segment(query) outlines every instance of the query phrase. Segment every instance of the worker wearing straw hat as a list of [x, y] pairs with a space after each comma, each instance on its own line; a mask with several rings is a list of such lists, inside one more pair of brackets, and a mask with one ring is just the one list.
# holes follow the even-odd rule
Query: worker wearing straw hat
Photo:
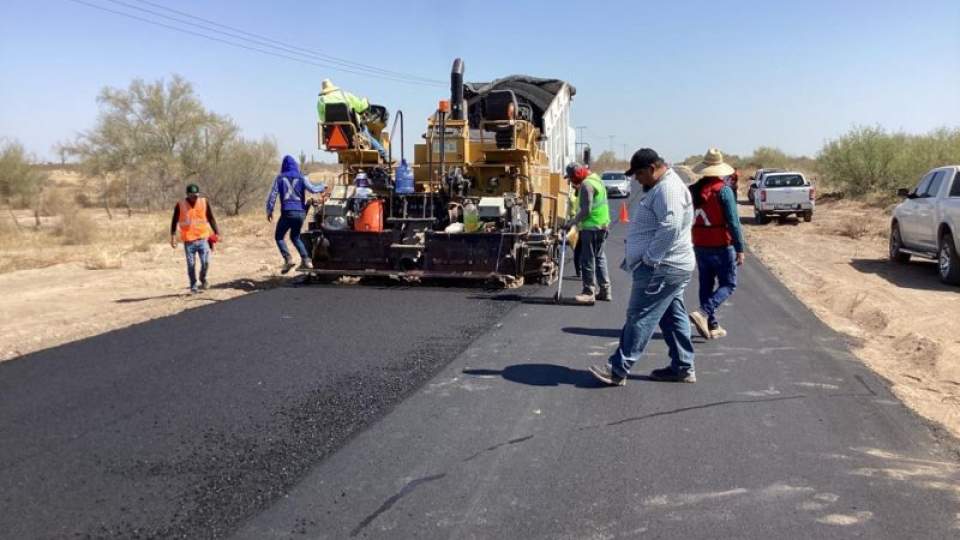
[[733, 293], [737, 285], [737, 267], [743, 264], [745, 246], [738, 212], [735, 192], [725, 183], [724, 178], [734, 173], [736, 169], [724, 162], [722, 152], [712, 147], [706, 153], [701, 163], [694, 167], [694, 171], [703, 177], [689, 187], [693, 198], [695, 216], [692, 236], [699, 277], [699, 299], [702, 312], [694, 311], [690, 313], [691, 321], [701, 335], [709, 340], [724, 337], [727, 332], [720, 325], [717, 318], [718, 309]]
[[[359, 116], [370, 108], [369, 101], [365, 98], [358, 97], [337, 87], [330, 79], [324, 79], [321, 84], [321, 91], [318, 98], [317, 108], [320, 124], [324, 123], [326, 116], [326, 106], [335, 103], [345, 103]], [[362, 124], [361, 131], [365, 138], [381, 156], [384, 159], [386, 159], [386, 153], [384, 148], [380, 142], [371, 134], [366, 126]]]

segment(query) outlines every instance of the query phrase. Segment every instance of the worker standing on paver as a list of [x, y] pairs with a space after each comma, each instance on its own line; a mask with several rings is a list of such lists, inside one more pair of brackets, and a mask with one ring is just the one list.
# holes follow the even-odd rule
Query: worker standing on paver
[[301, 259], [300, 270], [312, 269], [310, 257], [300, 235], [307, 213], [306, 192], [323, 193], [326, 189], [324, 184], [314, 185], [302, 174], [296, 161], [292, 156], [286, 155], [282, 161], [280, 173], [275, 179], [266, 201], [266, 219], [272, 223], [275, 203], [278, 196], [281, 202], [281, 215], [277, 222], [275, 232], [275, 240], [284, 261], [280, 272], [286, 274], [295, 266], [286, 244], [285, 237], [288, 233]]
[[572, 162], [565, 168], [565, 177], [569, 179], [578, 191], [580, 208], [578, 213], [564, 224], [566, 231], [575, 226], [579, 229], [578, 241], [581, 245], [580, 267], [583, 286], [582, 293], [575, 297], [577, 302], [589, 304], [596, 300], [611, 301], [611, 287], [604, 245], [609, 233], [610, 216], [605, 185], [598, 175], [590, 172], [588, 167]]
[[622, 268], [633, 274], [633, 284], [619, 346], [605, 366], [590, 366], [593, 376], [607, 385], [623, 386], [632, 366], [641, 356], [658, 324], [668, 347], [671, 365], [651, 371], [650, 376], [653, 380], [696, 383], [693, 345], [690, 335], [690, 324], [683, 300], [684, 291], [691, 278], [695, 265], [691, 234], [693, 219], [693, 206], [690, 191], [678, 175], [670, 169], [654, 150], [643, 148], [633, 154], [627, 176], [634, 176], [648, 193], [635, 207], [635, 214], [629, 225], [626, 241], [626, 255]]
[[178, 229], [180, 239], [184, 244], [191, 293], [199, 293], [195, 265], [198, 256], [201, 264], [199, 279], [199, 288], [208, 289], [207, 273], [209, 268], [210, 246], [210, 238], [214, 234], [220, 242], [223, 238], [219, 230], [211, 208], [206, 198], [199, 196], [200, 190], [197, 184], [189, 184], [186, 189], [186, 198], [181, 201], [174, 207], [170, 229], [171, 238], [170, 243], [173, 248], [177, 247]]
[[696, 311], [690, 313], [690, 319], [701, 336], [708, 339], [714, 339], [726, 336], [727, 332], [719, 324], [716, 314], [722, 303], [732, 295], [737, 285], [737, 267], [743, 264], [745, 244], [741, 228], [735, 192], [724, 179], [735, 174], [734, 168], [724, 162], [722, 153], [714, 147], [707, 151], [702, 162], [694, 167], [693, 171], [704, 176], [690, 187], [695, 213], [692, 235], [699, 279], [699, 300], [703, 313]]
[[[332, 83], [331, 79], [324, 79], [321, 84], [321, 91], [318, 97], [317, 109], [320, 124], [324, 124], [326, 117], [326, 105], [334, 103], [345, 103], [357, 116], [358, 120], [362, 117], [361, 115], [370, 108], [368, 99], [359, 97], [351, 93], [344, 91]], [[379, 154], [384, 159], [388, 158], [386, 152], [382, 144], [372, 135], [367, 127], [361, 120], [360, 130], [364, 137]]]

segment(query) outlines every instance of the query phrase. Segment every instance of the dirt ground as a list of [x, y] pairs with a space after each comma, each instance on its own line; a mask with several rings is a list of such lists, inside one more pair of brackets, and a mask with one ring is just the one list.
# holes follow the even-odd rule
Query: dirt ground
[[903, 266], [889, 262], [887, 256], [887, 237], [890, 209], [846, 201], [820, 202], [812, 224], [792, 220], [784, 224], [753, 225], [751, 207], [741, 206], [747, 242], [756, 255], [782, 279], [786, 286], [831, 327], [852, 337], [856, 355], [877, 373], [889, 380], [895, 393], [909, 406], [922, 415], [942, 424], [956, 436], [960, 436], [960, 289], [940, 283], [934, 262], [919, 261]]

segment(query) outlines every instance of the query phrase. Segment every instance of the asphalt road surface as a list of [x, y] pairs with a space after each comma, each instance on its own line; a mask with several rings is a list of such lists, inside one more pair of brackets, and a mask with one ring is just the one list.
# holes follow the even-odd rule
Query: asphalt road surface
[[[604, 362], [618, 338], [630, 282], [616, 267], [622, 257], [623, 225], [615, 225], [609, 246], [616, 301], [591, 307], [557, 306], [545, 302], [553, 290], [533, 287], [503, 293], [464, 288], [348, 286], [288, 287], [261, 292], [0, 364], [0, 538], [148, 537], [327, 538], [960, 538], [960, 462], [957, 442], [910, 413], [879, 379], [852, 357], [845, 340], [822, 324], [753, 259], [743, 269], [741, 286], [721, 315], [730, 337], [697, 344], [697, 385], [649, 382], [643, 374], [666, 363], [664, 342], [655, 339], [625, 388], [597, 388], [585, 368]], [[565, 292], [577, 293], [577, 281], [567, 280]]]

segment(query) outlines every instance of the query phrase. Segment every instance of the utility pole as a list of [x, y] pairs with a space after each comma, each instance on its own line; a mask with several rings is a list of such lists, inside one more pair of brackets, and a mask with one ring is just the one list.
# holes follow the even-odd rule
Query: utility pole
[[627, 144], [625, 143], [621, 146], [623, 147], [623, 151], [621, 160], [625, 162], [626, 162], [627, 158], [626, 159], [627, 149]]
[[614, 140], [616, 136], [614, 135], [610, 135], [608, 136], [609, 140], [609, 145], [610, 143], [609, 151], [615, 156], [614, 149], [613, 151], [614, 145]]

